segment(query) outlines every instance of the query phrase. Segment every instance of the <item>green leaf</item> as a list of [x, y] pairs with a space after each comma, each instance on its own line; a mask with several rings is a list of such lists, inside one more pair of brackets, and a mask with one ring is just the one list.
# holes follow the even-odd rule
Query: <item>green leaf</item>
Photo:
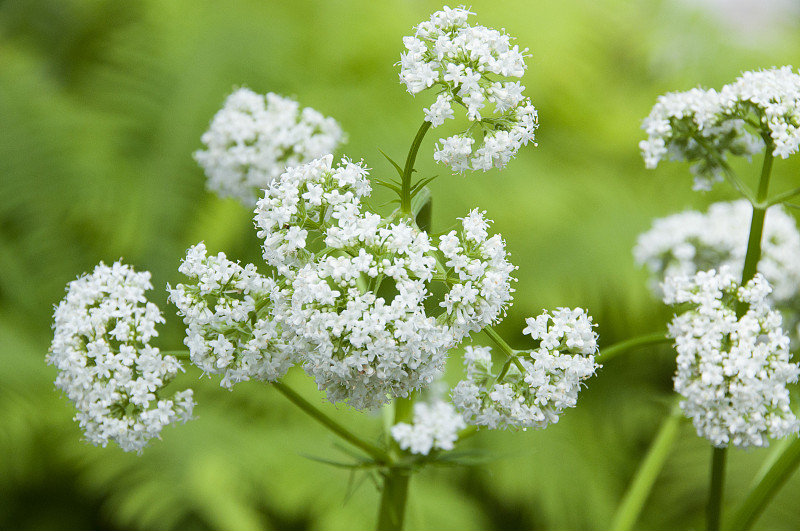
[[386, 153], [379, 149], [379, 152], [391, 163], [398, 173], [398, 175], [402, 178], [404, 173], [402, 168], [395, 161], [389, 157]]

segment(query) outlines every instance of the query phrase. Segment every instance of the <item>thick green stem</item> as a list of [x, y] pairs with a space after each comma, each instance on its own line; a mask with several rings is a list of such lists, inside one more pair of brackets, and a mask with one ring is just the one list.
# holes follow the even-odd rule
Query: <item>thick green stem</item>
[[673, 340], [667, 336], [662, 332], [646, 335], [637, 337], [622, 341], [614, 344], [601, 350], [597, 357], [598, 361], [604, 362], [630, 350], [644, 346], [671, 342]]
[[635, 475], [616, 513], [610, 529], [614, 531], [626, 531], [634, 528], [643, 506], [668, 456], [677, 437], [679, 425], [683, 413], [677, 403], [672, 406], [670, 414], [664, 420], [645, 457]]
[[369, 443], [358, 437], [322, 412], [307, 401], [302, 396], [286, 385], [280, 382], [275, 382], [271, 385], [302, 410], [337, 435], [346, 441], [362, 450], [379, 463], [386, 463], [391, 462], [390, 456], [383, 450]]
[[424, 120], [415, 137], [411, 147], [408, 153], [405, 165], [403, 171], [401, 193], [401, 202], [400, 209], [402, 213], [412, 216], [411, 201], [411, 181], [416, 157], [422, 141], [424, 137], [431, 125], [432, 124]]
[[766, 203], [773, 160], [771, 146], [767, 145], [755, 204], [753, 206], [753, 211], [747, 250], [742, 278], [742, 286], [754, 277], [761, 254], [761, 241], [766, 210]]
[[749, 530], [777, 492], [800, 465], [800, 439], [794, 439], [783, 451], [777, 459], [762, 477], [748, 495], [728, 527], [729, 531], [744, 531]]
[[409, 469], [395, 466], [388, 469], [384, 474], [384, 478], [379, 511], [378, 521], [376, 527], [377, 531], [398, 531], [402, 530], [404, 521], [405, 509], [411, 472]]
[[719, 531], [721, 523], [721, 513], [724, 481], [725, 477], [725, 467], [727, 452], [727, 447], [722, 448], [713, 448], [712, 457], [711, 479], [709, 499], [707, 506], [707, 531]]
[[[383, 473], [383, 484], [377, 526], [377, 531], [397, 531], [402, 530], [409, 483], [412, 470], [398, 463], [402, 458], [403, 454], [402, 450], [392, 438], [391, 447], [392, 460], [389, 466]], [[394, 412], [393, 425], [403, 421], [409, 423], [413, 421], [413, 406], [415, 398], [413, 393], [406, 398], [397, 398], [394, 402]]]

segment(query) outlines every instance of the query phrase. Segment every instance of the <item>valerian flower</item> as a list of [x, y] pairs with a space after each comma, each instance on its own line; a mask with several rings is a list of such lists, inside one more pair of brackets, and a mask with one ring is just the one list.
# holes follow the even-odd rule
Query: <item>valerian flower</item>
[[669, 93], [660, 97], [642, 126], [649, 138], [639, 143], [647, 168], [655, 168], [660, 161], [668, 156], [676, 160], [693, 162], [692, 171], [695, 176], [694, 189], [707, 190], [724, 177], [727, 154], [749, 156], [762, 151], [767, 140], [772, 156], [785, 158], [797, 152], [800, 144], [800, 77], [789, 66], [756, 72], [746, 72], [733, 83], [724, 86], [720, 91], [698, 89]]
[[[668, 277], [663, 287], [665, 303], [688, 308], [673, 318], [668, 328], [678, 353], [676, 374], [674, 380], [675, 390], [684, 397], [681, 406], [685, 414], [693, 423], [698, 435], [706, 438], [716, 447], [768, 446], [768, 437], [780, 438], [798, 431], [800, 424], [790, 408], [788, 384], [796, 382], [800, 373], [800, 366], [790, 361], [789, 339], [782, 329], [781, 315], [770, 308], [766, 298], [772, 288], [762, 275], [758, 274], [744, 286], [740, 286], [729, 268], [723, 267], [719, 270], [701, 271], [693, 276]], [[737, 314], [737, 307], [746, 307], [745, 313]]]
[[136, 272], [129, 266], [117, 262], [108, 267], [101, 262], [92, 273], [70, 282], [66, 296], [56, 308], [54, 316], [54, 337], [46, 361], [58, 369], [56, 384], [74, 404], [78, 411], [75, 418], [83, 429], [87, 440], [93, 444], [105, 447], [110, 440], [116, 441], [123, 450], [140, 452], [151, 438], [158, 437], [166, 425], [190, 419], [194, 405], [191, 388], [168, 396], [163, 389], [183, 369], [175, 357], [162, 355], [159, 349], [148, 344], [157, 334], [156, 325], [165, 322], [157, 306], [145, 298], [144, 292], [152, 288], [149, 272]]
[[466, 109], [467, 118], [472, 124], [466, 131], [440, 140], [435, 149], [434, 159], [449, 166], [457, 172], [503, 168], [521, 147], [534, 140], [534, 133], [538, 125], [538, 115], [530, 100], [522, 94], [525, 87], [508, 78], [521, 78], [526, 68], [524, 57], [526, 51], [511, 43], [511, 37], [502, 32], [482, 26], [470, 26], [467, 21], [472, 13], [463, 8], [452, 9], [445, 7], [417, 26], [414, 35], [403, 38], [406, 51], [401, 56], [400, 78], [412, 95], [427, 89], [438, 90], [436, 101], [425, 111], [425, 118], [434, 128], [455, 117], [453, 106], [457, 105]]
[[501, 376], [493, 373], [490, 347], [465, 347], [466, 378], [458, 383], [452, 392], [453, 402], [468, 424], [496, 428], [544, 428], [552, 423], [556, 423], [565, 408], [574, 407], [583, 381], [593, 375], [599, 366], [595, 362], [597, 334], [594, 332], [590, 317], [581, 309], [560, 308], [551, 313], [546, 312], [535, 318], [528, 318], [524, 332], [540, 343], [537, 349], [517, 353], [514, 359], [507, 360]]
[[223, 197], [233, 197], [250, 207], [254, 206], [263, 189], [289, 167], [304, 163], [332, 152], [344, 141], [344, 134], [336, 121], [311, 108], [301, 108], [296, 101], [273, 93], [258, 94], [247, 88], [240, 88], [228, 96], [223, 107], [214, 117], [207, 132], [201, 137], [206, 149], [195, 152], [194, 157], [207, 174], [207, 188]]

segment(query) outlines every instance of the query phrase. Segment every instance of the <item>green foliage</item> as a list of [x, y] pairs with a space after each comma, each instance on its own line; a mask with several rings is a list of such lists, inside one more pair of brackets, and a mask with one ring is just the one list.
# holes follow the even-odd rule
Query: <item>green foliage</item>
[[[180, 280], [176, 268], [187, 247], [200, 241], [245, 263], [261, 261], [248, 211], [204, 192], [204, 178], [190, 157], [213, 114], [235, 85], [286, 94], [339, 120], [351, 139], [344, 152], [374, 168], [373, 175], [388, 182], [396, 168], [380, 154], [402, 161], [429, 100], [407, 96], [396, 78], [402, 35], [442, 5], [428, 1], [258, 2], [68, 0], [5, 0], [0, 6], [0, 400], [0, 529], [366, 529], [374, 522], [379, 496], [365, 471], [346, 471], [302, 456], [342, 461], [332, 436], [297, 411], [273, 389], [249, 382], [230, 394], [191, 370], [175, 384], [198, 387], [196, 421], [168, 430], [139, 457], [83, 444], [69, 404], [53, 389], [55, 371], [43, 363], [51, 336], [50, 318], [67, 282], [103, 261], [120, 259], [153, 273], [154, 299], [169, 319], [159, 341], [166, 350], [180, 346], [183, 332], [162, 287]], [[661, 329], [668, 314], [647, 294], [644, 275], [632, 265], [631, 246], [653, 217], [725, 197], [723, 192], [693, 195], [686, 167], [667, 167], [648, 174], [638, 156], [639, 124], [659, 94], [698, 85], [719, 86], [744, 70], [790, 63], [800, 35], [771, 31], [765, 47], [679, 8], [680, 2], [567, 1], [563, 2], [474, 2], [472, 7], [485, 25], [505, 28], [530, 50], [529, 71], [523, 81], [540, 113], [539, 147], [529, 147], [503, 172], [450, 177], [433, 163], [430, 138], [418, 156], [419, 176], [442, 175], [430, 183], [435, 232], [476, 206], [486, 211], [506, 240], [519, 270], [515, 305], [500, 330], [521, 347], [523, 319], [555, 306], [586, 306], [598, 324], [602, 344]], [[563, 421], [543, 432], [476, 434], [465, 447], [498, 459], [461, 469], [434, 466], [413, 477], [407, 519], [408, 529], [604, 529], [668, 407], [674, 355], [667, 349], [646, 349], [607, 363]], [[645, 529], [687, 528], [701, 523], [710, 449], [684, 424], [679, 441], [649, 499], [640, 522]], [[731, 452], [729, 502], [741, 501], [756, 470], [771, 451]], [[759, 522], [767, 529], [797, 529], [800, 525], [794, 505], [800, 481], [792, 478]], [[334, 411], [366, 438], [379, 436], [380, 420], [343, 409]], [[296, 370], [289, 379], [313, 403], [322, 402], [313, 385]], [[794, 161], [776, 169], [776, 187], [798, 175]], [[392, 190], [376, 191], [375, 205], [392, 198]]]

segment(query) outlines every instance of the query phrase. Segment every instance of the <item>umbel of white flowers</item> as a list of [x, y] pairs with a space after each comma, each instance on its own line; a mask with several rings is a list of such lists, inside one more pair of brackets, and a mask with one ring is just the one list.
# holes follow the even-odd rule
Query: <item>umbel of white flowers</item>
[[[513, 265], [508, 262], [502, 238], [488, 235], [488, 222], [482, 213], [474, 210], [461, 220], [460, 227], [434, 240], [404, 219], [392, 221], [364, 210], [362, 200], [372, 192], [364, 166], [345, 160], [335, 168], [329, 156], [289, 169], [266, 190], [254, 213], [265, 261], [279, 273], [275, 279], [260, 277], [251, 264], [243, 268], [221, 256], [207, 258], [203, 246], [191, 248], [181, 269], [191, 279], [171, 290], [171, 297], [184, 319], [192, 361], [209, 373], [223, 373], [223, 386], [252, 378], [271, 382], [283, 375], [291, 364], [301, 364], [333, 402], [346, 401], [357, 409], [371, 408], [429, 385], [442, 368], [448, 350], [470, 333], [498, 320], [510, 302]], [[436, 282], [447, 287], [435, 311], [424, 304], [434, 297], [431, 287]], [[437, 261], [447, 268], [442, 278], [434, 278]], [[381, 285], [393, 288], [385, 295]]]
[[[639, 144], [647, 167], [654, 168], [665, 157], [692, 162], [692, 171], [695, 175], [694, 187], [698, 190], [708, 190], [716, 182], [722, 179], [727, 154], [748, 156], [764, 150], [764, 142], [758, 133], [765, 132], [770, 142], [773, 156], [785, 158], [796, 153], [800, 144], [800, 76], [789, 66], [762, 71], [745, 73], [733, 83], [725, 86], [719, 91], [712, 89], [693, 89], [686, 92], [675, 92], [660, 96], [656, 104], [642, 126], [649, 137]], [[758, 130], [755, 135], [746, 129], [749, 124]]]
[[[716, 447], [733, 447], [768, 446], [768, 437], [780, 438], [798, 431], [800, 424], [790, 408], [787, 384], [797, 382], [800, 366], [790, 361], [789, 338], [781, 329], [781, 315], [770, 308], [766, 298], [771, 288], [762, 275], [758, 274], [744, 286], [739, 286], [729, 268], [723, 267], [718, 271], [699, 272], [693, 276], [669, 276], [664, 283], [664, 303], [689, 308], [673, 318], [668, 328], [678, 354], [674, 389], [685, 398], [681, 403], [684, 412], [692, 421], [699, 436], [705, 437]], [[738, 318], [736, 311], [737, 303], [746, 303], [747, 311]]]
[[191, 388], [166, 397], [163, 389], [183, 368], [174, 356], [161, 356], [159, 349], [149, 345], [150, 340], [157, 336], [156, 325], [164, 321], [158, 308], [144, 297], [144, 292], [151, 288], [149, 272], [136, 273], [131, 267], [118, 262], [109, 267], [101, 262], [91, 274], [82, 276], [68, 285], [68, 293], [55, 310], [54, 319], [55, 335], [46, 361], [58, 369], [56, 384], [74, 404], [77, 410], [76, 418], [90, 443], [105, 447], [110, 440], [116, 441], [123, 450], [140, 452], [151, 438], [158, 437], [164, 426], [178, 421], [185, 422], [191, 417], [194, 404]]
[[543, 428], [552, 423], [556, 423], [565, 408], [574, 407], [583, 381], [593, 375], [599, 366], [594, 357], [597, 351], [597, 337], [590, 318], [583, 309], [558, 308], [554, 313], [543, 312], [539, 317], [526, 319], [528, 326], [522, 331], [541, 343], [538, 349], [520, 352], [515, 363], [511, 363], [502, 381], [492, 373], [491, 349], [487, 347], [467, 347], [465, 352], [466, 378], [458, 383], [452, 393], [453, 402], [468, 423], [489, 428]]
[[[467, 22], [470, 12], [463, 8], [452, 9], [445, 7], [417, 26], [415, 34], [404, 38], [406, 52], [402, 54], [400, 78], [412, 95], [428, 89], [437, 90], [437, 99], [425, 112], [425, 119], [435, 128], [454, 117], [453, 105], [464, 107], [471, 125], [466, 131], [440, 140], [435, 149], [434, 159], [458, 171], [503, 168], [521, 147], [533, 141], [535, 130], [538, 126], [538, 115], [529, 98], [523, 96], [524, 86], [508, 78], [521, 78], [526, 68], [524, 57], [526, 51], [511, 43], [511, 37], [499, 31], [481, 26], [470, 26]], [[483, 141], [476, 147], [475, 133], [476, 127], [481, 132], [476, 136]]]
[[[667, 277], [686, 275], [691, 276], [697, 272], [726, 266], [735, 275], [741, 276], [746, 253], [752, 206], [746, 199], [711, 204], [707, 212], [687, 211], [654, 220], [652, 228], [638, 237], [633, 252], [637, 264], [646, 266], [651, 274], [650, 283], [655, 295], [662, 297], [661, 286]], [[767, 298], [771, 305], [782, 313], [784, 328], [791, 336], [793, 343], [800, 343], [800, 308], [796, 297], [800, 286], [800, 237], [795, 220], [781, 205], [775, 205], [766, 212], [762, 240], [762, 253], [757, 269], [773, 287]]]
[[337, 122], [308, 107], [301, 109], [297, 101], [272, 93], [258, 94], [247, 88], [239, 88], [228, 96], [223, 106], [214, 117], [208, 130], [201, 139], [206, 149], [195, 152], [194, 157], [207, 175], [207, 188], [222, 197], [232, 197], [252, 208], [264, 189], [288, 167], [299, 165], [333, 152], [346, 138]]

